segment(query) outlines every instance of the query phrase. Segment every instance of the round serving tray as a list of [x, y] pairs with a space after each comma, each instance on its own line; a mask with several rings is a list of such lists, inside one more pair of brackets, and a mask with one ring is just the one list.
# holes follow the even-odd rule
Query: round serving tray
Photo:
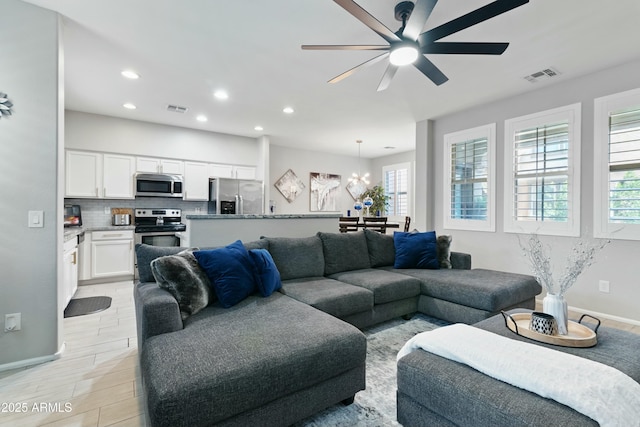
[[577, 347], [581, 348], [594, 347], [597, 343], [597, 330], [600, 325], [600, 321], [590, 316], [598, 322], [594, 330], [580, 323], [586, 315], [582, 315], [578, 322], [568, 320], [568, 335], [545, 335], [532, 330], [529, 328], [531, 317], [531, 313], [519, 313], [509, 314], [502, 311], [506, 327], [516, 334], [532, 340], [565, 347]]

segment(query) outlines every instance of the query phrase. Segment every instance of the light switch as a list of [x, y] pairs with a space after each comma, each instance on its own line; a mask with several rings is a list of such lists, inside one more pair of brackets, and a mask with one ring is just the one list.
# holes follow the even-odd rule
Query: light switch
[[31, 228], [39, 228], [44, 227], [44, 215], [43, 211], [29, 211], [28, 214], [28, 227]]

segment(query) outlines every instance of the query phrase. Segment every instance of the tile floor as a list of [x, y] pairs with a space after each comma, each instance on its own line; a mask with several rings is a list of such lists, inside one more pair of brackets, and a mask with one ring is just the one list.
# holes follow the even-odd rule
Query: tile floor
[[[138, 362], [135, 320], [132, 291], [132, 281], [106, 284], [81, 286], [75, 298], [104, 295], [112, 297], [112, 306], [103, 312], [64, 320], [66, 351], [61, 359], [29, 368], [0, 372], [0, 404], [20, 404], [20, 408], [26, 406], [27, 412], [15, 412], [15, 406], [11, 408], [14, 412], [0, 412], [0, 426], [23, 427], [45, 426], [84, 427], [145, 427], [143, 412]], [[640, 334], [640, 326], [621, 323], [604, 319], [602, 324]], [[570, 313], [569, 318], [576, 319], [580, 316], [576, 313]]]
[[[112, 307], [99, 313], [64, 319], [64, 337], [67, 347], [61, 359], [24, 369], [0, 372], [0, 404], [14, 406], [2, 408], [11, 412], [0, 412], [0, 426], [16, 426], [32, 427], [36, 426], [95, 427], [112, 426], [145, 427], [143, 414], [138, 361], [132, 281], [107, 284], [80, 286], [75, 298], [104, 295], [112, 297]], [[26, 412], [16, 412], [15, 403], [21, 408], [26, 407]]]

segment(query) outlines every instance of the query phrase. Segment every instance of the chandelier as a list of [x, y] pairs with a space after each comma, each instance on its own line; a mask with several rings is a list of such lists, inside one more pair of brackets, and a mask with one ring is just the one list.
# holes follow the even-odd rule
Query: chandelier
[[350, 182], [354, 184], [362, 183], [365, 187], [370, 184], [369, 179], [369, 173], [367, 172], [363, 175], [361, 175], [360, 171], [361, 149], [362, 140], [355, 140], [358, 145], [358, 173], [354, 172], [350, 178]]

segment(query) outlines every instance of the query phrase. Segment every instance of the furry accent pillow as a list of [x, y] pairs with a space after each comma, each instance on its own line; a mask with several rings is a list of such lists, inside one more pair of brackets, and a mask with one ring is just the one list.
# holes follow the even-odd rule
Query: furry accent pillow
[[191, 250], [185, 250], [176, 254], [162, 257], [154, 259], [150, 264], [151, 270], [159, 286], [172, 294], [179, 304], [182, 319], [184, 320], [191, 315], [195, 314], [207, 306], [212, 300], [212, 294], [210, 282], [204, 270], [201, 268]]
[[437, 257], [440, 267], [444, 269], [452, 269], [452, 265], [450, 259], [450, 244], [452, 240], [452, 236], [448, 235], [441, 235], [437, 237], [436, 241]]

